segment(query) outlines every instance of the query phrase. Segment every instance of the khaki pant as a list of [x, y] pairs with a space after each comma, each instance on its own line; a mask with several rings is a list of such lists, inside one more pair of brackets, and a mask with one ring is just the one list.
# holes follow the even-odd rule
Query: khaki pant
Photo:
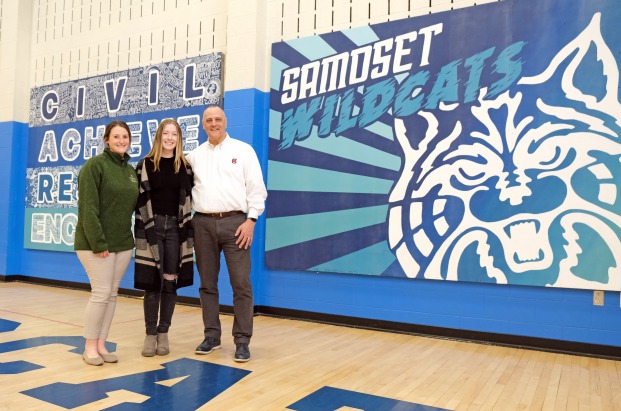
[[91, 250], [78, 250], [77, 255], [86, 271], [91, 287], [91, 294], [86, 308], [84, 336], [87, 339], [107, 339], [115, 309], [119, 286], [128, 266], [132, 256], [132, 250], [110, 253], [108, 257], [104, 258], [97, 257]]

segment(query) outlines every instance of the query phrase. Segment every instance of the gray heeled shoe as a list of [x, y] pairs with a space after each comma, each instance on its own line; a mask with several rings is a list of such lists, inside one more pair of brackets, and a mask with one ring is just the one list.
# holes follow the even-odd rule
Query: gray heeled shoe
[[157, 345], [156, 354], [159, 355], [168, 355], [170, 351], [169, 350], [169, 344], [168, 337], [167, 333], [158, 333], [157, 336]]
[[142, 351], [142, 356], [149, 357], [151, 357], [155, 355], [156, 351], [157, 335], [146, 335]]
[[100, 356], [93, 358], [88, 357], [86, 351], [83, 354], [83, 359], [87, 364], [95, 366], [100, 366], [104, 364], [104, 361], [102, 357]]

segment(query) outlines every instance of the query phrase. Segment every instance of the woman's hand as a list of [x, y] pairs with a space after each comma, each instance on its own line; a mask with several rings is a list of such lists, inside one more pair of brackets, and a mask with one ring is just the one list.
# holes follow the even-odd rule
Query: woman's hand
[[99, 253], [94, 253], [95, 255], [96, 256], [100, 258], [105, 258], [109, 256], [109, 251], [107, 250], [104, 251]]

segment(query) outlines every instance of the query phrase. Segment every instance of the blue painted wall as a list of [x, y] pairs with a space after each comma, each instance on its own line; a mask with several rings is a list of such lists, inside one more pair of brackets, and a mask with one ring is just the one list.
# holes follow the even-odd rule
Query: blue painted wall
[[25, 171], [26, 157], [26, 145], [28, 128], [27, 124], [16, 122], [0, 122], [0, 152], [5, 154], [0, 162], [0, 274], [16, 274], [20, 273], [19, 258], [22, 251], [25, 186], [26, 175]]
[[[545, 338], [621, 347], [621, 313], [619, 293], [605, 292], [605, 307], [592, 306], [592, 292], [585, 290], [493, 285], [475, 283], [385, 278], [343, 274], [276, 271], [265, 269], [264, 256], [265, 218], [261, 217], [256, 227], [253, 255], [253, 281], [256, 305], [431, 326]], [[10, 161], [0, 162], [0, 181], [10, 181], [10, 185], [0, 184], [0, 274], [20, 274], [34, 277], [87, 283], [86, 275], [74, 254], [23, 249], [23, 221], [27, 125], [19, 123], [0, 123], [0, 149], [11, 152]], [[254, 89], [226, 92], [224, 101], [230, 135], [253, 145], [265, 170], [267, 170], [267, 155], [269, 94]], [[232, 305], [232, 294], [228, 285], [228, 274], [225, 270], [220, 277], [222, 304]], [[198, 277], [195, 276], [195, 286], [180, 290], [180, 295], [198, 297]], [[121, 287], [132, 288], [133, 268], [129, 268]]]

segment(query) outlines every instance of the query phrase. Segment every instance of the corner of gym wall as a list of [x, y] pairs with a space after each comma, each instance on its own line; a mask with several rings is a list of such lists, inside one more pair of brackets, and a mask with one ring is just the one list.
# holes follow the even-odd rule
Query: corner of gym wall
[[268, 59], [269, 53], [266, 31], [267, 22], [265, 16], [267, 8], [266, 0], [249, 1], [241, 0], [228, 0], [228, 9], [227, 52], [225, 60], [225, 81], [227, 90], [239, 90], [254, 88], [264, 91], [270, 90], [264, 80], [264, 74], [269, 71]]
[[0, 275], [19, 273], [19, 258], [23, 237], [23, 227], [25, 179], [25, 149], [27, 140], [28, 102], [29, 91], [28, 76], [32, 6], [32, 2], [24, 1], [0, 0], [0, 79], [0, 149], [5, 155], [0, 165], [0, 237]]

